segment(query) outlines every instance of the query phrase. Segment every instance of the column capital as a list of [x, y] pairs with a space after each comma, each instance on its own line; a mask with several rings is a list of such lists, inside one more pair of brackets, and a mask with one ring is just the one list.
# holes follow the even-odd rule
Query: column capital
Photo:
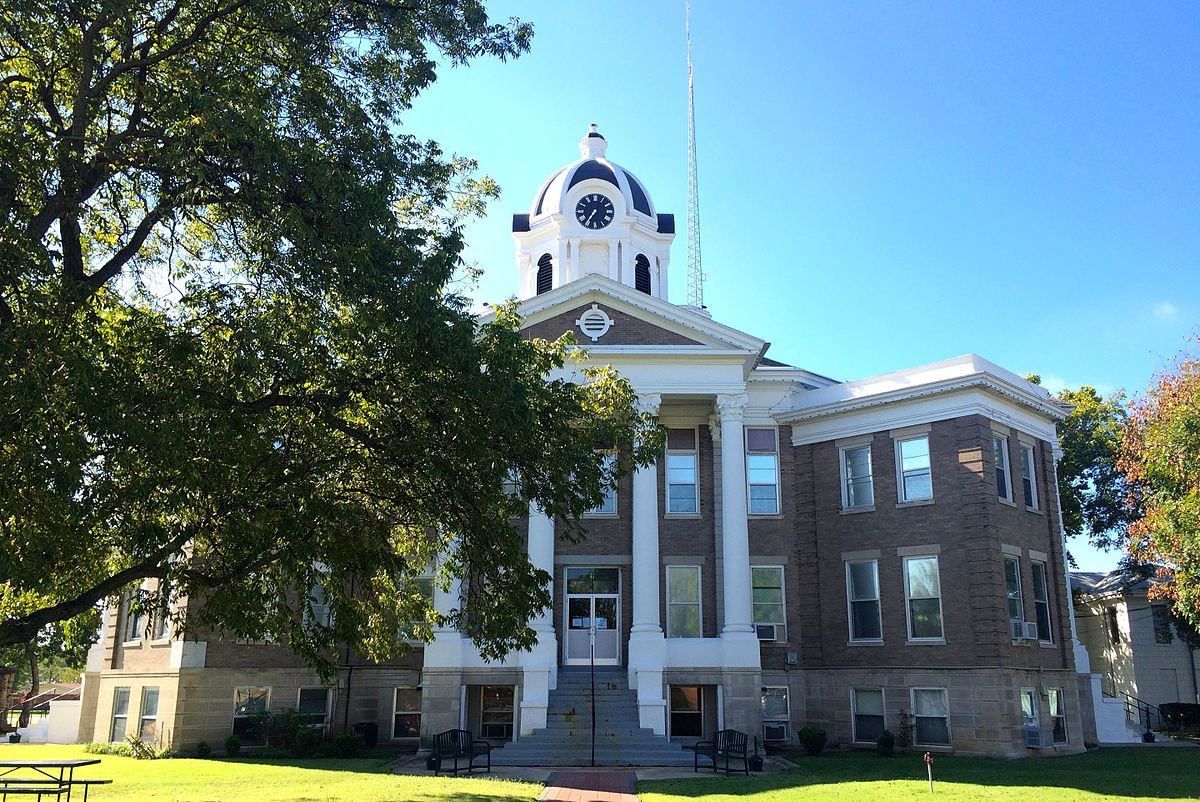
[[707, 421], [711, 437], [714, 443], [720, 442], [721, 436], [721, 418], [719, 414], [715, 412], [708, 416]]
[[716, 395], [716, 406], [722, 421], [731, 420], [742, 420], [749, 401], [749, 394], [744, 393], [720, 394]]
[[635, 405], [639, 413], [654, 415], [658, 415], [662, 400], [662, 395], [658, 393], [642, 393], [637, 396]]

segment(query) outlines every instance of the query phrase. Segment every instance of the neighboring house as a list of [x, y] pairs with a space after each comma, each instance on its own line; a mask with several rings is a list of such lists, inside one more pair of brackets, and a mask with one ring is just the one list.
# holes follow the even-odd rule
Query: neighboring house
[[[88, 671], [83, 738], [105, 741], [138, 731], [186, 748], [244, 730], [254, 711], [294, 708], [321, 716], [332, 732], [363, 722], [377, 724], [383, 741], [407, 744], [459, 725], [495, 741], [519, 740], [508, 755], [585, 720], [578, 667], [588, 664], [593, 624], [607, 707], [629, 710], [629, 738], [616, 742], [624, 760], [648, 738], [666, 747], [730, 726], [768, 739], [791, 740], [802, 725], [823, 726], [834, 744], [869, 746], [909, 715], [919, 750], [1026, 756], [1025, 724], [1047, 734], [1044, 751], [1082, 751], [1093, 701], [1077, 673], [1055, 478], [1056, 424], [1066, 412], [1044, 389], [974, 354], [846, 383], [767, 358], [768, 342], [715, 321], [707, 310], [667, 300], [674, 216], [658, 212], [639, 179], [606, 158], [607, 143], [594, 129], [579, 142], [582, 156], [541, 184], [527, 213], [513, 215], [519, 294], [527, 335], [552, 338], [573, 331], [595, 361], [613, 364], [634, 385], [642, 406], [670, 429], [662, 460], [625, 478], [587, 520], [588, 539], [570, 544], [556, 537], [559, 526], [536, 509], [517, 525], [527, 533], [531, 560], [554, 576], [554, 608], [534, 623], [540, 637], [533, 651], [488, 664], [460, 633], [447, 630], [397, 664], [376, 667], [354, 657], [327, 688], [282, 645], [175, 639], [161, 626], [112, 610]], [[457, 605], [454, 589], [433, 594], [439, 610]]]
[[1102, 691], [1110, 697], [1130, 696], [1155, 706], [1172, 702], [1200, 703], [1200, 662], [1195, 651], [1173, 629], [1167, 601], [1151, 601], [1148, 597], [1149, 587], [1161, 580], [1132, 577], [1120, 570], [1109, 573], [1072, 572], [1071, 576], [1079, 641], [1085, 645], [1091, 658], [1092, 670], [1100, 674]]

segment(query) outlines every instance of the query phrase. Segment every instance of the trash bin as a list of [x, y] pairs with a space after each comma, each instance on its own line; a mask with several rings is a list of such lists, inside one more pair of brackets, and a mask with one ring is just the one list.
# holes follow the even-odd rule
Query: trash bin
[[358, 722], [353, 726], [353, 730], [362, 736], [364, 745], [368, 749], [372, 749], [376, 747], [378, 743], [378, 738], [379, 728], [377, 722]]

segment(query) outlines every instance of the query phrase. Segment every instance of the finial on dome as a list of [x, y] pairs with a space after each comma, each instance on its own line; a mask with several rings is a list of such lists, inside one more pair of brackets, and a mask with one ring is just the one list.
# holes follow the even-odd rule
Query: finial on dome
[[590, 124], [588, 133], [581, 139], [579, 144], [582, 158], [588, 159], [592, 159], [604, 157], [607, 147], [607, 143], [605, 139], [597, 130], [597, 124]]

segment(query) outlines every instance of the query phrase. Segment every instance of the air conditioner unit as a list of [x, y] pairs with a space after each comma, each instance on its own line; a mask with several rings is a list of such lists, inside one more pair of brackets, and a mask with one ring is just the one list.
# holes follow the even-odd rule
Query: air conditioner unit
[[1044, 748], [1052, 746], [1053, 740], [1053, 730], [1049, 728], [1044, 728], [1034, 725], [1024, 725], [1025, 742], [1026, 748]]
[[1025, 639], [1024, 621], [1018, 621], [1010, 620], [1010, 626], [1011, 640], [1018, 641]]
[[793, 651], [787, 651], [785, 657], [785, 664], [790, 665], [796, 665], [798, 662], [798, 656], [797, 652]]
[[766, 624], [764, 625], [756, 625], [756, 632], [758, 640], [767, 641], [776, 641], [776, 625], [772, 624]]
[[1030, 640], [1039, 640], [1038, 626], [1036, 622], [1024, 622], [1024, 638]]
[[764, 722], [764, 741], [788, 741], [788, 722]]

